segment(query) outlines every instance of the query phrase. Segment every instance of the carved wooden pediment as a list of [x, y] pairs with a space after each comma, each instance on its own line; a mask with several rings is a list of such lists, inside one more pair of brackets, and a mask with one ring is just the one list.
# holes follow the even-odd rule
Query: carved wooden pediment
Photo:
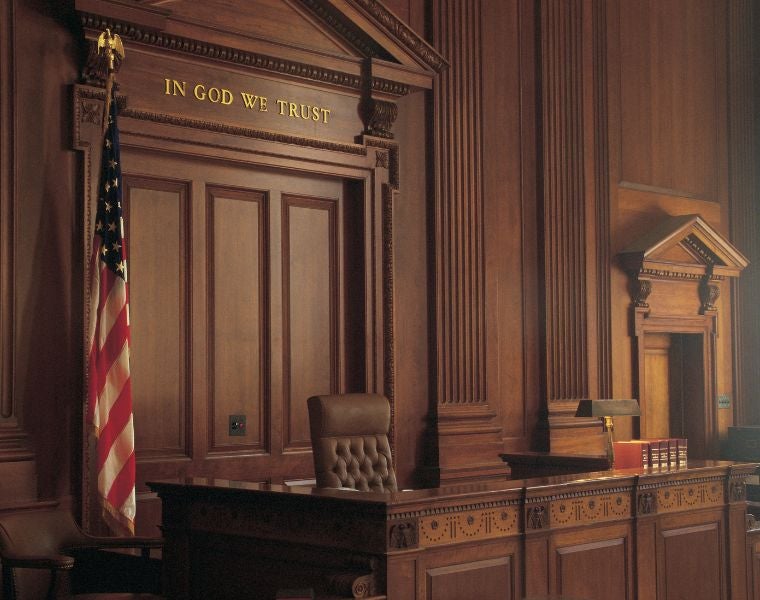
[[697, 286], [700, 302], [700, 312], [704, 314], [715, 310], [715, 303], [721, 292], [715, 282], [727, 277], [737, 277], [748, 264], [748, 260], [726, 239], [697, 215], [682, 215], [667, 218], [619, 254], [621, 264], [633, 279], [632, 298], [634, 306], [641, 309], [650, 308], [647, 299], [652, 290], [652, 280], [658, 279], [671, 280], [693, 280]]
[[621, 263], [627, 272], [637, 275], [647, 275], [658, 278], [690, 279], [708, 276], [725, 277], [736, 277], [748, 264], [748, 260], [724, 237], [709, 225], [698, 215], [670, 216], [620, 253]]
[[373, 91], [392, 96], [404, 95], [415, 89], [431, 87], [433, 76], [447, 65], [442, 56], [409, 26], [390, 11], [378, 0], [247, 0], [234, 3], [224, 0], [76, 0], [75, 5], [89, 40], [108, 27], [132, 45], [145, 45], [265, 71], [340, 87], [360, 88], [363, 78], [370, 77]]

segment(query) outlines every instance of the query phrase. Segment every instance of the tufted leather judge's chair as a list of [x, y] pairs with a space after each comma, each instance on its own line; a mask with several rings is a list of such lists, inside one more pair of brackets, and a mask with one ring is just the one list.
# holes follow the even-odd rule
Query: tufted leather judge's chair
[[[0, 561], [2, 565], [2, 600], [52, 600], [57, 598], [84, 600], [157, 600], [161, 597], [150, 592], [160, 589], [160, 563], [149, 558], [150, 548], [160, 548], [162, 543], [160, 539], [132, 537], [97, 537], [86, 534], [79, 528], [68, 511], [57, 509], [49, 509], [0, 515]], [[99, 551], [108, 548], [140, 548], [143, 557]], [[131, 588], [131, 592], [111, 591]]]
[[390, 404], [384, 396], [376, 394], [354, 393], [348, 394], [314, 396], [308, 399], [308, 406], [313, 454], [317, 487], [338, 488], [342, 487], [364, 491], [397, 492], [396, 476], [393, 469], [388, 434], [390, 426]]

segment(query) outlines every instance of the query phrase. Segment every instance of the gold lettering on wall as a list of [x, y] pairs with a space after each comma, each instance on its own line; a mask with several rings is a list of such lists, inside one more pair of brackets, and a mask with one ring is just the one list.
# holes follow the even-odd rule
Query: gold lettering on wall
[[[278, 109], [272, 113], [277, 116], [323, 124], [328, 124], [332, 109], [312, 104], [299, 102], [289, 99], [278, 98], [276, 102]], [[229, 106], [235, 103], [235, 95], [230, 89], [199, 82], [192, 86], [192, 98], [198, 101]], [[257, 94], [252, 91], [244, 91], [240, 90], [240, 97], [242, 101], [240, 105], [243, 109], [258, 112], [268, 112], [268, 97]], [[187, 82], [165, 77], [164, 82], [164, 94], [173, 97], [187, 97]]]

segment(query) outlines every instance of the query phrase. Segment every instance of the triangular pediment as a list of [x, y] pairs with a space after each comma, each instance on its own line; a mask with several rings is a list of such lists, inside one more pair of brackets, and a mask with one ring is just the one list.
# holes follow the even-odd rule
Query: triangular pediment
[[620, 253], [621, 261], [627, 270], [632, 272], [655, 271], [664, 274], [710, 274], [736, 277], [749, 264], [747, 259], [724, 237], [699, 216], [694, 214], [668, 217], [652, 228], [643, 236], [630, 245]]
[[135, 43], [155, 43], [155, 34], [160, 33], [160, 43], [176, 51], [230, 59], [237, 57], [236, 64], [243, 63], [266, 69], [268, 64], [288, 64], [286, 68], [278, 66], [272, 70], [297, 74], [308, 73], [308, 67], [336, 73], [332, 80], [340, 82], [340, 75], [356, 77], [371, 64], [371, 77], [401, 84], [401, 88], [390, 88], [390, 93], [399, 95], [410, 89], [431, 87], [434, 74], [446, 67], [445, 59], [416, 32], [377, 0], [75, 0], [75, 6], [82, 16], [88, 38], [95, 30], [110, 27]]

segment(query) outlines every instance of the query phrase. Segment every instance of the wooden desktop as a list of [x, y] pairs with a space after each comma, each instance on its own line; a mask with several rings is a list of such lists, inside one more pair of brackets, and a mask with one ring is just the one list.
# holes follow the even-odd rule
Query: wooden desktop
[[149, 483], [163, 502], [164, 564], [165, 594], [170, 598], [274, 598], [277, 589], [312, 587], [319, 598], [387, 598], [391, 600], [501, 600], [553, 594], [597, 600], [674, 598], [739, 600], [748, 596], [745, 556], [745, 478], [753, 473], [756, 465], [716, 461], [691, 461], [687, 467], [670, 470], [621, 470], [521, 480], [500, 481], [385, 494], [259, 484], [209, 479]]

